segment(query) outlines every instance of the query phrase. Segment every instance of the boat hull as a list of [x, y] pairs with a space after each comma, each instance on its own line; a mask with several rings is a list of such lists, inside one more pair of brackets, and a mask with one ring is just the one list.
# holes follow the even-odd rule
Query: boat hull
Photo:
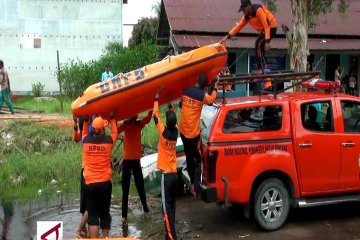
[[177, 56], [172, 56], [161, 61], [130, 72], [122, 75], [118, 75], [113, 78], [101, 83], [97, 83], [90, 86], [72, 103], [72, 111], [75, 116], [88, 116], [94, 114], [98, 114], [105, 118], [109, 117], [110, 113], [114, 110], [116, 119], [120, 120], [134, 116], [152, 108], [155, 95], [160, 88], [164, 89], [160, 92], [160, 104], [162, 104], [180, 98], [184, 89], [195, 84], [197, 77], [200, 73], [206, 73], [209, 80], [209, 85], [215, 79], [227, 61], [227, 53], [226, 48], [222, 45], [217, 43], [212, 45], [205, 46]]

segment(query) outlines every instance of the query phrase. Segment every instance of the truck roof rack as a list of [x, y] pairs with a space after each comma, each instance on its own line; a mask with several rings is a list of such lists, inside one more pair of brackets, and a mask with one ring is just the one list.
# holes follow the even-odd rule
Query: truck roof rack
[[[272, 85], [270, 89], [262, 90], [261, 89], [260, 93], [264, 93], [273, 94], [275, 98], [279, 93], [280, 93], [299, 85], [304, 82], [316, 77], [320, 75], [320, 71], [298, 72], [287, 70], [282, 71], [273, 71], [268, 74], [254, 74], [248, 73], [250, 74], [228, 75], [222, 75], [218, 76], [218, 83], [222, 85], [223, 96], [223, 100], [225, 103], [225, 85], [232, 84], [238, 84], [255, 83], [267, 81], [271, 81]], [[293, 84], [281, 90], [277, 88], [278, 83], [290, 82]]]

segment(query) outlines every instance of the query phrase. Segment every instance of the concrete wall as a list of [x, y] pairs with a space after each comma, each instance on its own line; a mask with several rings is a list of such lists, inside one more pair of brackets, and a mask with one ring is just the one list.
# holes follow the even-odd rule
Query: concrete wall
[[160, 2], [160, 0], [128, 0], [128, 4], [123, 4], [123, 12], [122, 16], [123, 22], [123, 44], [124, 46], [128, 46], [128, 41], [131, 37], [132, 31], [134, 25], [137, 24], [138, 20], [143, 17], [155, 17], [156, 13], [154, 9], [153, 8], [154, 5]]
[[[60, 63], [64, 63], [71, 59], [79, 59], [85, 62], [98, 57], [102, 54], [104, 48], [109, 41], [122, 41], [122, 1], [110, 0], [0, 0], [0, 57], [5, 63], [5, 67], [8, 71], [13, 92], [31, 92], [33, 82], [40, 82], [46, 85], [44, 91], [58, 91], [58, 85], [55, 73], [57, 69], [56, 50], [60, 52]], [[34, 48], [34, 38], [40, 39], [41, 43], [40, 48]]]

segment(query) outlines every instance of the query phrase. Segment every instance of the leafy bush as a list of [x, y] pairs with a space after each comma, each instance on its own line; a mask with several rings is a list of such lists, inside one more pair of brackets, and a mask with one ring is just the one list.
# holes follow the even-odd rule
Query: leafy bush
[[113, 42], [106, 47], [105, 52], [101, 55], [99, 59], [86, 62], [78, 60], [72, 60], [64, 65], [61, 66], [60, 73], [62, 88], [66, 96], [74, 99], [90, 85], [100, 81], [102, 73], [106, 64], [111, 64], [111, 70], [114, 74], [123, 73], [139, 68], [143, 66], [157, 61], [158, 55], [158, 50], [155, 45], [144, 42], [130, 49], [122, 47], [121, 43]]
[[45, 86], [45, 85], [39, 82], [32, 84], [32, 90], [33, 94], [35, 97], [39, 97], [41, 96], [41, 92], [42, 92]]

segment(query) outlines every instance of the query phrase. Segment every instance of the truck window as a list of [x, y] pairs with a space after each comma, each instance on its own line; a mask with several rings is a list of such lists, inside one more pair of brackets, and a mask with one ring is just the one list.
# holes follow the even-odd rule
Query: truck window
[[243, 108], [229, 111], [226, 116], [223, 128], [223, 133], [242, 133], [264, 131], [276, 131], [281, 129], [282, 123], [282, 109], [280, 105], [272, 105], [270, 106], [266, 106], [250, 108]]
[[333, 115], [332, 111], [331, 102], [329, 101], [322, 101], [320, 102], [316, 102], [306, 103], [301, 105], [301, 112], [302, 124], [304, 128], [311, 131], [328, 132], [334, 132]]
[[200, 124], [202, 139], [202, 140], [205, 144], [208, 140], [212, 125], [215, 117], [218, 111], [218, 107], [217, 106], [213, 104], [214, 105], [205, 105], [203, 106], [201, 115]]
[[360, 131], [360, 105], [358, 102], [348, 101], [341, 101], [341, 105], [343, 121], [344, 125], [344, 131], [348, 133], [359, 133]]

